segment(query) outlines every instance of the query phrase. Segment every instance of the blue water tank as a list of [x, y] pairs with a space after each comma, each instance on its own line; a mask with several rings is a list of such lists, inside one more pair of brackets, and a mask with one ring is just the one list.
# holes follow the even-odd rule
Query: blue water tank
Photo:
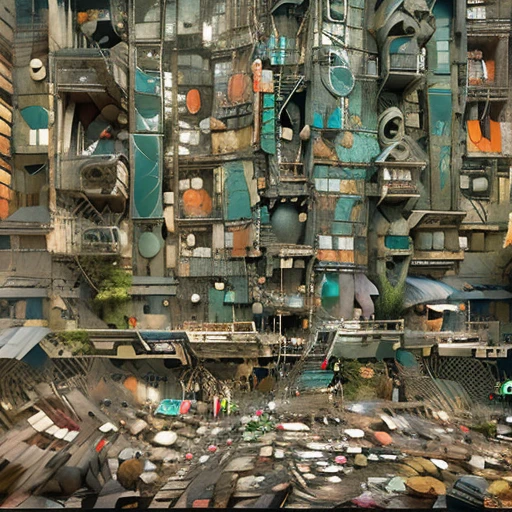
[[271, 218], [272, 229], [278, 240], [278, 242], [288, 244], [297, 244], [302, 235], [305, 224], [299, 221], [299, 213], [294, 206], [287, 204], [283, 204], [276, 209]]

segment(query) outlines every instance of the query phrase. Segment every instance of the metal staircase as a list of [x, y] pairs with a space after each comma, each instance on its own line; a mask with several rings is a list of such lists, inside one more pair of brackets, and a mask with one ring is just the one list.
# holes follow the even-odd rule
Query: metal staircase
[[308, 375], [313, 375], [322, 372], [328, 381], [331, 372], [325, 372], [321, 370], [321, 365], [327, 354], [334, 339], [335, 331], [326, 337], [319, 336], [320, 331], [318, 328], [311, 331], [308, 343], [304, 349], [300, 358], [295, 364], [287, 377], [285, 389], [283, 391], [285, 395], [289, 395], [296, 390], [302, 391], [308, 387], [304, 385], [307, 380]]

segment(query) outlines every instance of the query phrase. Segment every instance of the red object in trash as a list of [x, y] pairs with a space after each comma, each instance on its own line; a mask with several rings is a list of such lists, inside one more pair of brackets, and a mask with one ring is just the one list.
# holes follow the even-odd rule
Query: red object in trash
[[321, 370], [326, 370], [328, 366], [328, 362], [327, 358], [325, 359], [324, 360], [321, 365]]
[[96, 446], [95, 451], [99, 453], [104, 447], [107, 443], [107, 440], [105, 439], [101, 439]]
[[461, 425], [460, 428], [461, 431], [465, 433], [469, 433], [470, 429], [467, 427], [463, 425]]
[[191, 404], [189, 400], [185, 400], [181, 402], [179, 413], [182, 414], [186, 414], [189, 412], [191, 405]]
[[221, 403], [218, 397], [216, 395], [213, 400], [213, 413], [214, 417], [217, 417], [221, 409]]

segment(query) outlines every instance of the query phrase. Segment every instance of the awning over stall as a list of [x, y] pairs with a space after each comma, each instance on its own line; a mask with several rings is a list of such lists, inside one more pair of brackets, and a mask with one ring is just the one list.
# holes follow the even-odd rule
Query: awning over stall
[[459, 291], [456, 289], [442, 282], [430, 279], [418, 277], [407, 277], [404, 302], [404, 308], [408, 308], [420, 304], [432, 303], [445, 301], [453, 294]]

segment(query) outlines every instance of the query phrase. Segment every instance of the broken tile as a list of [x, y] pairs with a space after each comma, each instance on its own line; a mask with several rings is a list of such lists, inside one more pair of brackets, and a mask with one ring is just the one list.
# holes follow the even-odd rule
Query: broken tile
[[251, 470], [254, 468], [254, 457], [239, 457], [231, 460], [223, 471], [230, 472], [241, 472]]

